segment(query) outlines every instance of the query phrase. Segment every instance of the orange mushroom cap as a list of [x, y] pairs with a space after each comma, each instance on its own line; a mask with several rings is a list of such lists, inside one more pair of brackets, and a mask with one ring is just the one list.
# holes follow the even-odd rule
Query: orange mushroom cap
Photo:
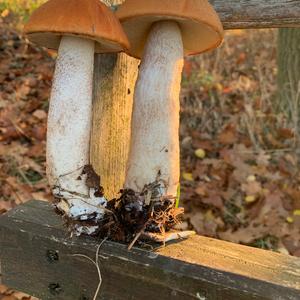
[[215, 48], [219, 46], [223, 40], [224, 34], [222, 24], [217, 14], [214, 9], [207, 0], [126, 0], [118, 9], [116, 13], [122, 24], [131, 44], [131, 48], [129, 50], [129, 54], [137, 58], [141, 58], [148, 33], [153, 23], [165, 20], [172, 20], [178, 23], [181, 29], [184, 51], [185, 55], [195, 55]]
[[30, 41], [45, 47], [57, 50], [60, 44], [61, 37], [65, 35], [72, 36], [76, 36], [89, 39], [96, 41], [95, 51], [98, 53], [113, 52], [119, 52], [129, 48], [129, 42], [125, 34], [119, 21], [109, 8], [98, 0], [50, 0], [41, 6], [34, 12], [25, 26], [24, 31]]

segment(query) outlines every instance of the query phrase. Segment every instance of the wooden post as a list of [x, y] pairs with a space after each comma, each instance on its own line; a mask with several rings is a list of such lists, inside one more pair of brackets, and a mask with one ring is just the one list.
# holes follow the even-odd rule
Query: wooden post
[[[130, 57], [125, 54], [101, 54], [95, 56], [94, 89], [93, 112], [93, 120], [91, 138], [91, 162], [95, 170], [101, 177], [101, 184], [105, 190], [105, 194], [108, 199], [115, 197], [124, 184], [126, 166], [129, 149], [131, 118], [134, 88], [137, 75], [138, 65], [139, 61]], [[121, 4], [124, 0], [108, 0], [103, 2], [113, 5]]]

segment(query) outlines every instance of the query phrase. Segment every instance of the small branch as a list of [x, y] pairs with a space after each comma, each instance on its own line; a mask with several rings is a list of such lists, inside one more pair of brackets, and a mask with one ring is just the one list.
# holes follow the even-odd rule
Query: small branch
[[139, 232], [138, 232], [133, 240], [128, 247], [128, 251], [130, 251], [140, 236], [143, 234], [146, 227], [148, 223], [147, 221]]
[[81, 254], [74, 254], [70, 256], [77, 257], [81, 257], [85, 258], [91, 262], [96, 267], [98, 274], [99, 282], [96, 291], [94, 295], [93, 300], [96, 300], [100, 290], [102, 282], [102, 277], [100, 268], [99, 263], [99, 254], [101, 246], [102, 246], [107, 239], [108, 238], [106, 238], [102, 240], [102, 241], [98, 246], [96, 252], [95, 261], [89, 257], [85, 255]]

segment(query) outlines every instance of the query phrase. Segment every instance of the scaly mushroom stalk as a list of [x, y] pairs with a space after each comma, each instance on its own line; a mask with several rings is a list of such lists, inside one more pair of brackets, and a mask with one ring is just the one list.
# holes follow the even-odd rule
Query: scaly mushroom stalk
[[94, 59], [95, 41], [71, 36], [63, 36], [58, 51], [58, 55], [51, 94], [48, 121], [47, 146], [47, 169], [48, 179], [56, 197], [61, 199], [57, 206], [61, 210], [70, 218], [83, 220], [88, 219], [90, 215], [97, 214], [98, 219], [102, 216], [104, 211], [99, 205], [105, 206], [106, 200], [102, 197], [94, 197], [94, 189], [89, 189], [86, 184], [85, 175], [82, 175], [83, 167], [89, 163], [89, 149], [92, 113], [92, 90]]
[[179, 152], [179, 112], [180, 108], [179, 97], [184, 52], [180, 28], [176, 22], [172, 21], [161, 21], [153, 24], [146, 43], [135, 91], [132, 121], [132, 130], [130, 152], [126, 177], [125, 188], [131, 189], [141, 192], [145, 186], [159, 179], [161, 183], [161, 194], [176, 197], [179, 180], [180, 169]]
[[[179, 100], [180, 80], [183, 64], [183, 56], [198, 54], [217, 47], [223, 39], [223, 32], [222, 25], [213, 8], [207, 0], [126, 0], [118, 9], [116, 13], [121, 22], [131, 44], [128, 53], [134, 57], [141, 58], [142, 62], [139, 73], [134, 99], [130, 156], [128, 162], [124, 195], [131, 200], [136, 198], [138, 209], [141, 205], [154, 220], [152, 224], [146, 224], [145, 232], [140, 235], [150, 234], [153, 240], [153, 232], [158, 239], [164, 241], [180, 237], [176, 234], [168, 236], [164, 233], [176, 224], [170, 222], [179, 215], [183, 213], [182, 209], [173, 208], [179, 182]], [[189, 236], [191, 232], [180, 232], [181, 236]]]
[[[91, 131], [94, 53], [109, 53], [118, 52], [129, 48], [129, 42], [118, 20], [107, 6], [98, 0], [49, 0], [42, 5], [34, 12], [25, 26], [24, 31], [31, 42], [47, 48], [58, 50], [58, 56], [51, 95], [48, 125], [47, 158], [47, 175], [54, 195], [57, 199], [56, 206], [63, 214], [71, 219], [69, 223], [70, 227], [77, 234], [85, 233], [90, 234], [95, 233], [99, 227], [104, 214], [107, 201], [103, 196], [103, 191], [100, 185], [100, 179], [89, 164], [90, 135]], [[79, 222], [88, 220], [90, 222]]]

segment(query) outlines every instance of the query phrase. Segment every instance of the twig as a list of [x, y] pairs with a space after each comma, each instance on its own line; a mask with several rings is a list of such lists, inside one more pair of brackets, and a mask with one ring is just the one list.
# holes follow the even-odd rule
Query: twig
[[103, 244], [107, 239], [106, 237], [99, 245], [96, 252], [96, 258], [95, 260], [97, 268], [99, 280], [99, 283], [93, 299], [94, 300], [96, 300], [97, 297], [100, 290], [100, 289], [102, 282], [102, 277], [99, 264], [99, 253], [100, 249]]
[[33, 186], [32, 182], [28, 179], [24, 172], [17, 166], [17, 170], [18, 172], [26, 183], [31, 187], [33, 187]]
[[57, 181], [60, 181], [58, 180], [69, 175], [73, 174], [81, 169], [85, 168], [83, 167], [85, 166], [82, 166], [78, 167], [78, 168], [74, 170], [61, 175], [59, 175], [59, 178], [58, 176]]
[[70, 256], [77, 257], [81, 257], [85, 258], [91, 262], [94, 263], [92, 264], [96, 267], [98, 274], [99, 282], [93, 298], [93, 300], [96, 300], [100, 290], [102, 283], [102, 277], [100, 268], [99, 263], [99, 254], [101, 246], [102, 246], [107, 239], [106, 237], [105, 240], [104, 238], [100, 244], [99, 244], [97, 248], [96, 253], [95, 261], [89, 257], [83, 254], [74, 254]]
[[9, 181], [5, 180], [6, 184], [7, 183], [13, 194], [15, 194], [16, 198], [19, 198], [17, 199], [21, 202], [19, 203], [24, 203], [24, 202], [21, 197], [20, 197], [18, 193], [15, 189], [15, 188], [11, 183], [10, 185]]
[[25, 133], [22, 129], [22, 128], [17, 125], [13, 120], [9, 118], [9, 120], [13, 126], [16, 130], [18, 132], [25, 137], [30, 141], [32, 141], [32, 138]]
[[139, 232], [138, 232], [133, 240], [128, 247], [128, 251], [130, 251], [138, 239], [144, 231], [148, 223], [147, 221]]

